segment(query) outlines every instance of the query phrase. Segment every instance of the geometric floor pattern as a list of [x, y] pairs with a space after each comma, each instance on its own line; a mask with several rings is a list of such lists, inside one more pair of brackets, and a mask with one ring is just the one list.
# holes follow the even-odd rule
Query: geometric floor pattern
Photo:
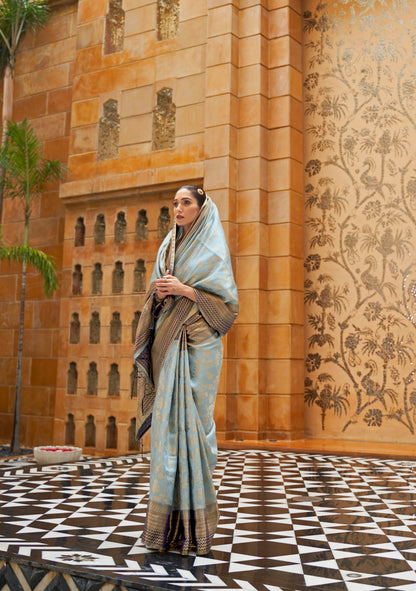
[[416, 590], [416, 462], [297, 453], [240, 450], [220, 451], [214, 475], [221, 517], [210, 555], [201, 557], [147, 551], [139, 541], [147, 506], [149, 478], [149, 458], [138, 455], [109, 458], [85, 458], [76, 463], [42, 467], [27, 459], [0, 461], [0, 589], [35, 589], [51, 591], [96, 591], [100, 589], [136, 589], [174, 591], [341, 591]]

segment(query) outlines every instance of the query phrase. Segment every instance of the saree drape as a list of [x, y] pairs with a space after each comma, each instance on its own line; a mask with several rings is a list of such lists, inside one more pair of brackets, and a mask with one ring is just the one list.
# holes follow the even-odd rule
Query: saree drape
[[[205, 554], [209, 551], [218, 521], [218, 511], [212, 475], [216, 462], [217, 450], [213, 414], [222, 361], [222, 337], [230, 328], [238, 313], [238, 299], [227, 245], [217, 208], [208, 196], [194, 223], [183, 238], [181, 228], [174, 227], [160, 247], [138, 327], [135, 349], [135, 360], [138, 378], [138, 421], [137, 438], [141, 437], [151, 426], [151, 456], [149, 501], [142, 541], [147, 547], [157, 550], [178, 549], [183, 555], [193, 550], [198, 554]], [[182, 297], [167, 296], [161, 305], [155, 303], [155, 280], [164, 275], [167, 269], [183, 283], [194, 288], [198, 302]]]

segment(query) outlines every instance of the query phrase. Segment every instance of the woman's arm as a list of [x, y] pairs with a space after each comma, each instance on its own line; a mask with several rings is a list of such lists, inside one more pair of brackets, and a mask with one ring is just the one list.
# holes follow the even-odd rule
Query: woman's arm
[[197, 301], [195, 290], [191, 287], [184, 284], [179, 281], [176, 277], [169, 274], [167, 274], [162, 278], [156, 280], [156, 299], [162, 299], [168, 295], [180, 295], [186, 297], [191, 300], [195, 302]]

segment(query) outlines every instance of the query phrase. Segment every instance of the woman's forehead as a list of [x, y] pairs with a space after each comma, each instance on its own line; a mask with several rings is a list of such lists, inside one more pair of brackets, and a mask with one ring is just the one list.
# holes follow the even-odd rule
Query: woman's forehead
[[175, 195], [174, 200], [190, 199], [196, 201], [198, 201], [196, 199], [189, 190], [185, 189], [179, 189]]

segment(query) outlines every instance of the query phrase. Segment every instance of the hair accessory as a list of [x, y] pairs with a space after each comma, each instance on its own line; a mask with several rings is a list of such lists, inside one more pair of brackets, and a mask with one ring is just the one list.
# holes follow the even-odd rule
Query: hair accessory
[[200, 195], [203, 195], [204, 193], [204, 191], [200, 188], [198, 188], [197, 191]]

